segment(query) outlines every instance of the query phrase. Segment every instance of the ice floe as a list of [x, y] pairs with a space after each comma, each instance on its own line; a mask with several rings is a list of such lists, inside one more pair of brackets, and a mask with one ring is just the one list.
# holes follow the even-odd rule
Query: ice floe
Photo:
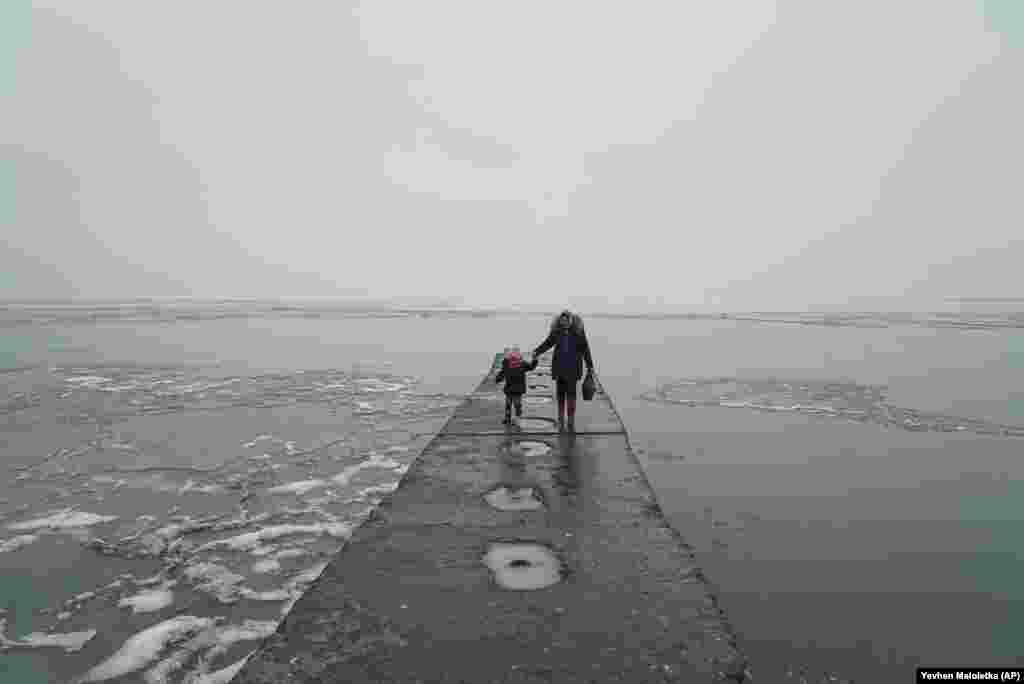
[[269, 602], [282, 601], [288, 602], [282, 610], [282, 614], [286, 613], [294, 603], [302, 594], [306, 586], [316, 580], [326, 567], [326, 562], [314, 566], [304, 571], [299, 572], [286, 581], [284, 585], [275, 589], [263, 590], [256, 590], [236, 584], [232, 585], [231, 589], [237, 597], [244, 598], [248, 600]]
[[278, 560], [282, 560], [290, 558], [298, 558], [308, 554], [309, 552], [303, 549], [284, 549], [275, 553], [275, 558]]
[[165, 580], [163, 573], [157, 573], [157, 574], [146, 578], [140, 579], [135, 580], [135, 584], [139, 586], [150, 586], [154, 585], [159, 584]]
[[249, 551], [250, 554], [259, 557], [268, 556], [276, 552], [277, 548], [276, 546], [271, 544], [272, 545], [261, 545], [254, 548]]
[[226, 489], [223, 485], [213, 484], [197, 484], [193, 479], [188, 479], [185, 484], [181, 486], [177, 493], [180, 494], [190, 493], [211, 494], [223, 493]]
[[240, 586], [245, 579], [242, 575], [235, 573], [226, 567], [217, 563], [201, 562], [190, 566], [185, 569], [185, 576], [196, 583], [196, 589], [213, 596], [222, 603], [233, 603], [239, 600], [242, 592]]
[[359, 497], [368, 497], [391, 493], [397, 489], [399, 483], [396, 482], [392, 483], [388, 483], [367, 487], [359, 491]]
[[192, 673], [184, 679], [183, 684], [229, 684], [245, 665], [251, 654], [236, 662], [212, 673]]
[[278, 623], [274, 621], [248, 619], [237, 625], [220, 625], [221, 618], [198, 618], [186, 616], [171, 619], [146, 630], [128, 640], [114, 656], [90, 671], [77, 681], [84, 683], [103, 681], [142, 670], [159, 660], [142, 675], [147, 684], [165, 684], [190, 662], [197, 661], [195, 671], [187, 673], [182, 681], [193, 684], [213, 684], [229, 682], [252, 654], [226, 667], [210, 673], [210, 665], [236, 643], [263, 639], [274, 633]]
[[926, 412], [911, 408], [896, 406], [886, 401], [886, 387], [882, 385], [866, 385], [846, 380], [789, 380], [756, 378], [706, 377], [702, 378], [685, 378], [662, 384], [638, 397], [648, 401], [692, 407], [715, 407], [771, 413], [788, 413], [868, 423], [911, 431], [972, 432], [977, 434], [1007, 437], [1024, 437], [1024, 427], [1003, 425], [985, 420]]
[[355, 381], [360, 387], [361, 391], [373, 393], [379, 393], [396, 392], [408, 387], [410, 383], [404, 382], [388, 382], [378, 378], [360, 378]]
[[282, 588], [260, 591], [245, 588], [240, 591], [240, 595], [249, 600], [272, 602], [289, 600], [295, 596], [295, 592], [287, 588]]
[[248, 619], [237, 625], [225, 625], [217, 628], [212, 635], [213, 646], [204, 655], [201, 665], [202, 670], [208, 669], [205, 665], [224, 653], [233, 645], [240, 642], [265, 639], [274, 633], [278, 626], [278, 622], [270, 620], [254, 620]]
[[251, 569], [253, 573], [260, 574], [267, 574], [279, 572], [281, 569], [280, 561], [276, 558], [269, 558], [271, 559], [262, 560], [252, 564]]
[[86, 375], [65, 378], [65, 383], [74, 385], [85, 386], [95, 386], [112, 381], [112, 379], [107, 377]]
[[117, 516], [109, 516], [83, 512], [76, 512], [71, 509], [65, 509], [43, 518], [7, 525], [8, 529], [19, 531], [26, 531], [48, 529], [64, 529], [90, 526], [117, 520]]
[[266, 491], [271, 494], [294, 494], [300, 496], [314, 489], [327, 486], [327, 482], [322, 480], [314, 479], [310, 480], [299, 481], [273, 487]]
[[9, 639], [6, 635], [6, 620], [0, 617], [0, 651], [11, 649], [49, 648], [60, 648], [68, 652], [76, 652], [80, 650], [97, 634], [97, 630], [90, 630], [79, 632], [61, 633], [51, 634], [34, 632], [17, 639]]
[[292, 586], [312, 583], [314, 581], [320, 576], [329, 564], [327, 561], [313, 566], [306, 570], [299, 573], [292, 577], [289, 584]]
[[84, 684], [109, 680], [139, 671], [154, 662], [171, 644], [191, 637], [215, 624], [215, 619], [190, 616], [178, 616], [157, 624], [137, 634], [129, 639], [110, 657], [90, 670], [77, 680], [75, 684]]
[[125, 597], [120, 600], [118, 604], [121, 607], [130, 607], [134, 613], [156, 612], [173, 604], [174, 596], [168, 585], [159, 588], [147, 590], [132, 596]]
[[[198, 592], [231, 605], [232, 616], [286, 614], [326, 566], [323, 555], [342, 545], [379, 496], [395, 489], [394, 480], [406, 472], [416, 438], [405, 424], [445, 417], [463, 396], [410, 393], [415, 380], [390, 374], [356, 378], [344, 371], [281, 372], [238, 378], [207, 377], [203, 369], [121, 367], [105, 364], [97, 367], [53, 368], [54, 387], [48, 390], [58, 415], [74, 425], [102, 425], [99, 436], [90, 428], [80, 450], [70, 444], [40, 465], [17, 469], [44, 484], [49, 478], [54, 484], [42, 499], [0, 518], [8, 538], [0, 539], [0, 553], [13, 552], [55, 532], [76, 535], [88, 550], [116, 558], [135, 573], [103, 587], [107, 579], [95, 582], [95, 590], [58, 603], [46, 613], [69, 625], [84, 624], [104, 632], [113, 616], [150, 620], [153, 626], [131, 638], [79, 681], [119, 680], [227, 684], [245, 663], [223, 645], [240, 633], [250, 640], [270, 635], [277, 625], [221, 627], [222, 619], [179, 615]], [[160, 460], [164, 449], [222, 449], [217, 440], [205, 444], [186, 428], [149, 421], [143, 427], [122, 422], [138, 415], [199, 412], [231, 407], [291, 407], [304, 403], [345, 415], [360, 407], [375, 414], [349, 423], [345, 434], [321, 433], [261, 424], [228, 438], [226, 453], [215, 462], [198, 466], [171, 465]], [[33, 635], [1, 641], [0, 648], [57, 647], [75, 649], [95, 635], [93, 631]], [[180, 495], [176, 505], [161, 502], [155, 511], [147, 489]], [[76, 457], [91, 450], [109, 450], [98, 465]], [[152, 449], [156, 461], [146, 465], [135, 457]], [[105, 496], [120, 508], [94, 502]], [[38, 405], [49, 409], [43, 389]], [[261, 607], [246, 601], [281, 602]], [[167, 421], [189, 420], [178, 414]]]
[[38, 540], [38, 535], [19, 535], [7, 540], [0, 542], [0, 553], [15, 551]]
[[211, 549], [228, 549], [238, 551], [244, 551], [257, 548], [264, 542], [284, 537], [299, 535], [328, 535], [333, 537], [346, 539], [351, 535], [352, 526], [345, 523], [320, 523], [306, 525], [288, 524], [266, 527], [254, 532], [246, 533], [226, 539], [214, 541], [200, 547], [197, 551], [203, 551]]
[[332, 481], [339, 486], [344, 486], [348, 485], [352, 478], [362, 470], [369, 468], [394, 469], [403, 467], [403, 465], [392, 458], [380, 455], [372, 452], [365, 461], [348, 467], [343, 470], [332, 478]]

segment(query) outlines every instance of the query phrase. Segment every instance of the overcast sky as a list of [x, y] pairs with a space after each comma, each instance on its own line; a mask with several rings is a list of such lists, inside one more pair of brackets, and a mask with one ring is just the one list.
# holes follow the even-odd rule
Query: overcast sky
[[0, 108], [0, 298], [188, 296], [204, 297], [435, 296], [480, 305], [658, 309], [791, 309], [839, 305], [867, 297], [1024, 296], [1024, 87], [1024, 3], [1017, 0], [833, 0], [613, 2], [386, 1], [342, 2], [7, 0], [0, 10], [3, 104]]

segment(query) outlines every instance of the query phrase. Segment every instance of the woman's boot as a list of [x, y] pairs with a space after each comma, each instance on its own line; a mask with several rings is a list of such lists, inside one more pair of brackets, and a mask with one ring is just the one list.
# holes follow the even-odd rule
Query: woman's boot
[[576, 403], [576, 399], [567, 399], [568, 429], [569, 432], [575, 432], [575, 423]]
[[559, 433], [565, 429], [565, 418], [566, 400], [560, 398], [558, 401], [558, 427]]

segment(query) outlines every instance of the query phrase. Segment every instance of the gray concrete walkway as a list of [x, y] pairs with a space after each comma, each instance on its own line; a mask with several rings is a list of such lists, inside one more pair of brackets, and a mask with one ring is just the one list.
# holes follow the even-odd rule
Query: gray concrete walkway
[[[395, 492], [364, 523], [234, 680], [238, 683], [319, 682], [685, 682], [744, 681], [744, 660], [688, 548], [668, 525], [633, 454], [619, 416], [602, 390], [592, 402], [578, 401], [577, 434], [556, 434], [548, 359], [530, 377], [522, 429], [502, 425], [503, 398], [492, 369], [410, 468]], [[530, 590], [507, 587], [534, 581], [551, 585]]]

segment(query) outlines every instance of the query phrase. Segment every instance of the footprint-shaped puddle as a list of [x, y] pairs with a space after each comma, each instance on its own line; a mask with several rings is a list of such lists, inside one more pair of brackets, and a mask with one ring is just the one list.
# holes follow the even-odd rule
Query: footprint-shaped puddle
[[551, 446], [544, 442], [527, 440], [516, 441], [512, 448], [513, 452], [526, 457], [535, 457], [547, 455], [551, 450]]
[[541, 418], [525, 418], [520, 421], [520, 429], [524, 431], [533, 432], [549, 432], [554, 430], [555, 421]]
[[491, 570], [498, 585], [506, 589], [515, 590], [532, 590], [541, 589], [557, 583], [561, 578], [561, 564], [555, 555], [547, 548], [539, 544], [521, 543], [494, 543], [490, 548], [484, 558], [484, 562]]
[[514, 488], [499, 486], [483, 496], [488, 504], [499, 510], [506, 511], [516, 511], [537, 510], [545, 506], [534, 487]]

